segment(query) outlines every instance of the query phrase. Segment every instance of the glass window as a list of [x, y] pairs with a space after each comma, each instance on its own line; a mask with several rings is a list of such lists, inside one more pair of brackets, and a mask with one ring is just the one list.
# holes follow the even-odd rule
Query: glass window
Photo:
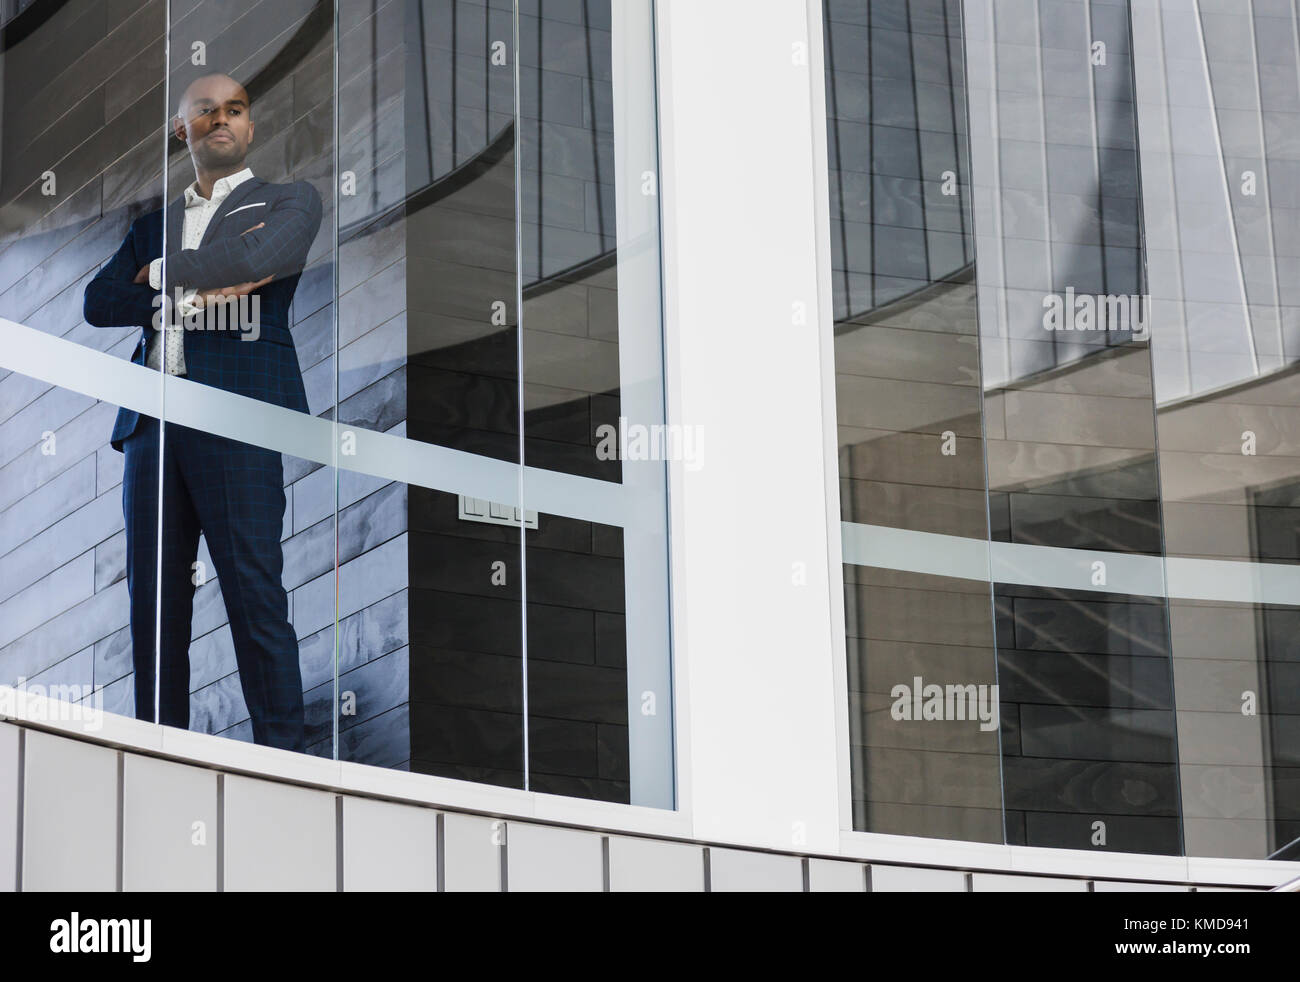
[[0, 309], [6, 333], [0, 435], [6, 628], [0, 635], [0, 678], [83, 679], [106, 688], [113, 711], [213, 734], [333, 758], [560, 794], [668, 808], [674, 807], [670, 665], [653, 20], [651, 3], [551, 5], [462, 1], [72, 3], [26, 7], [5, 24], [0, 178]]
[[[844, 543], [855, 829], [893, 831], [883, 797], [938, 809], [924, 833], [1051, 847], [1262, 858], [1296, 848], [1295, 709], [1287, 694], [1296, 561], [1292, 368], [1298, 318], [1293, 143], [1300, 93], [1294, 5], [1176, 7], [1100, 0], [982, 0], [905, 4], [865, 0], [827, 4], [826, 50], [841, 518]], [[928, 674], [957, 671], [950, 648], [975, 661], [959, 670], [996, 684], [1001, 717], [995, 754], [1003, 827], [961, 832], [967, 789], [931, 763], [955, 719], [938, 706], [927, 740], [896, 729], [882, 709], [901, 649], [917, 688]], [[936, 112], [946, 75], [951, 113]], [[986, 613], [967, 603], [991, 586]], [[985, 749], [972, 730], [963, 750]]]
[[[965, 121], [961, 18], [957, 5], [863, 3], [826, 5], [828, 138], [830, 147], [836, 391], [849, 676], [854, 828], [870, 831], [1001, 842], [1003, 838], [998, 753], [997, 684], [989, 583], [881, 567], [865, 558], [891, 541], [894, 529], [922, 533], [919, 548], [944, 549], [944, 537], [968, 538], [981, 579], [988, 572], [988, 516], [979, 379], [979, 346]], [[955, 711], [960, 702], [962, 719], [943, 719], [945, 704]]]
[[[147, 719], [153, 712], [153, 687], [136, 679], [136, 665], [155, 645], [153, 617], [132, 618], [132, 596], [141, 604], [156, 586], [154, 542], [159, 515], [156, 474], [128, 474], [120, 443], [140, 419], [161, 414], [162, 377], [143, 368], [142, 335], [152, 332], [157, 291], [133, 281], [149, 258], [141, 218], [160, 206], [163, 156], [156, 125], [163, 116], [164, 15], [158, 4], [6, 4], [0, 46], [0, 347], [0, 635], [0, 682], [69, 704]], [[143, 490], [130, 510], [123, 510], [124, 484], [135, 479]], [[78, 720], [89, 730], [99, 725], [92, 713]]]

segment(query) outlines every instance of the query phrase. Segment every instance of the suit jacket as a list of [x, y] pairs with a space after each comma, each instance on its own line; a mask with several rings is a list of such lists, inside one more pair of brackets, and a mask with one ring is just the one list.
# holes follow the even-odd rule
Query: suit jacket
[[[289, 324], [290, 307], [308, 252], [322, 221], [321, 197], [309, 183], [273, 184], [254, 177], [239, 184], [216, 210], [197, 249], [179, 250], [185, 207], [183, 196], [168, 208], [167, 290], [174, 298], [176, 288], [217, 288], [256, 281], [274, 273], [275, 279], [255, 292], [260, 302], [258, 340], [247, 340], [237, 330], [184, 330], [186, 376], [191, 380], [303, 412], [309, 411]], [[84, 296], [84, 319], [93, 326], [140, 326], [143, 331], [130, 361], [143, 365], [154, 330], [157, 290], [133, 281], [140, 268], [162, 255], [162, 211], [155, 211], [135, 219], [118, 251], [88, 284]], [[121, 408], [110, 439], [117, 450], [138, 426], [138, 413]], [[263, 228], [240, 234], [262, 222]]]

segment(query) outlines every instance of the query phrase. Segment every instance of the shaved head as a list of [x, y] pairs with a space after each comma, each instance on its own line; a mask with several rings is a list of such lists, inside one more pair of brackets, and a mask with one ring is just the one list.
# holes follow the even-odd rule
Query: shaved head
[[238, 81], [223, 73], [209, 73], [193, 80], [184, 91], [174, 125], [176, 138], [188, 145], [201, 182], [204, 172], [211, 172], [221, 176], [242, 169], [254, 132], [250, 96]]

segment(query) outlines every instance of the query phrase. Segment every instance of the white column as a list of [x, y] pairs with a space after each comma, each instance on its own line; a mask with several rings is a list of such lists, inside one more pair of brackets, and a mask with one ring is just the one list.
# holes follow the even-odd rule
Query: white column
[[674, 618], [681, 802], [699, 838], [782, 848], [838, 851], [840, 746], [835, 723], [843, 688], [836, 684], [835, 660], [843, 649], [832, 628], [823, 411], [822, 332], [829, 332], [831, 312], [818, 287], [818, 187], [824, 192], [824, 117], [813, 110], [822, 98], [810, 30], [818, 33], [818, 4], [795, 0], [663, 0], [658, 4], [668, 419], [703, 431], [702, 467], [671, 469]]

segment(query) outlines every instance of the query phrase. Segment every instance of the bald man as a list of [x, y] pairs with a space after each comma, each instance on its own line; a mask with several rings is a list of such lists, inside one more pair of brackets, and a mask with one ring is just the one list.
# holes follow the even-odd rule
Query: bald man
[[[321, 197], [309, 183], [272, 184], [255, 177], [244, 161], [255, 136], [251, 101], [243, 86], [225, 74], [209, 74], [194, 81], [184, 93], [172, 125], [176, 137], [188, 146], [197, 179], [168, 209], [164, 284], [162, 211], [137, 218], [118, 251], [85, 288], [84, 319], [93, 326], [141, 326], [142, 334], [131, 361], [155, 370], [301, 412], [309, 411], [289, 324], [289, 310], [303, 266], [322, 219]], [[191, 618], [195, 585], [203, 582], [196, 565], [200, 532], [205, 536], [226, 605], [243, 692], [257, 744], [305, 751], [304, 707], [297, 643], [282, 582], [283, 471], [281, 453], [170, 423], [161, 441], [159, 420], [120, 409], [110, 444], [125, 454], [123, 492], [137, 719], [155, 720], [155, 656], [159, 666], [157, 694], [161, 723], [189, 728]], [[159, 444], [162, 452], [161, 604], [158, 608]], [[161, 644], [156, 646], [155, 618], [161, 609]]]

